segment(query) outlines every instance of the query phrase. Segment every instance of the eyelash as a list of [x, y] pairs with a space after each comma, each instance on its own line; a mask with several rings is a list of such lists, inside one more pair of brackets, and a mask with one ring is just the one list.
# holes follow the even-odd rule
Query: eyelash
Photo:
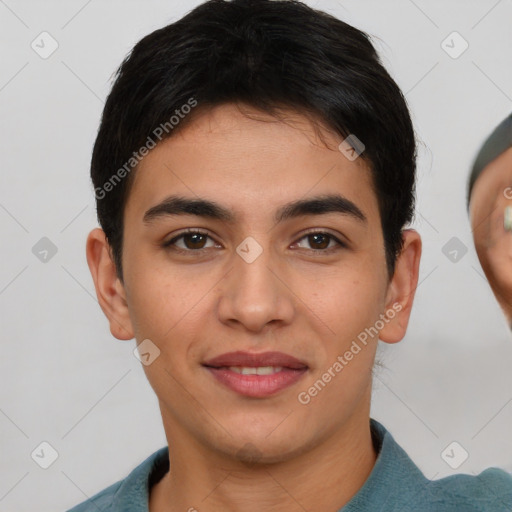
[[[205, 236], [209, 238], [213, 239], [208, 232], [196, 229], [188, 229], [174, 237], [170, 240], [163, 243], [162, 247], [182, 254], [201, 253], [210, 248], [192, 249], [182, 249], [175, 246], [176, 242], [189, 234], [196, 234]], [[316, 254], [329, 254], [334, 251], [347, 248], [347, 245], [339, 240], [336, 236], [328, 232], [319, 230], [312, 230], [303, 234], [297, 241], [298, 242], [309, 236], [317, 234], [325, 235], [332, 241], [336, 242], [337, 246], [324, 249], [305, 249]]]

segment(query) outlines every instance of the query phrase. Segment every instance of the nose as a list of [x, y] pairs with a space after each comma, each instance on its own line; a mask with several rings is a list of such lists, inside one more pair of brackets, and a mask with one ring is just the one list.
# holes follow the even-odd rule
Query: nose
[[287, 279], [283, 267], [278, 265], [277, 259], [273, 257], [270, 250], [264, 250], [254, 260], [245, 257], [243, 252], [233, 254], [233, 266], [221, 283], [221, 291], [218, 306], [218, 314], [220, 321], [253, 332], [261, 332], [267, 325], [290, 324], [295, 313], [291, 283], [287, 283]]

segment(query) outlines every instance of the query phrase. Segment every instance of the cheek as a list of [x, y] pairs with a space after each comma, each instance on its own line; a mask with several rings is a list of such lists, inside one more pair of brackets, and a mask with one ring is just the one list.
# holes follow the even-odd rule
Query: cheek
[[144, 240], [138, 248], [134, 243], [126, 247], [126, 275], [130, 277], [130, 296], [134, 313], [147, 324], [157, 327], [161, 327], [166, 323], [168, 330], [180, 318], [186, 314], [209, 288], [210, 277], [199, 266], [176, 263], [164, 248], [155, 247], [153, 242], [146, 240], [139, 234], [133, 234], [129, 239], [134, 240], [140, 239]]
[[128, 304], [137, 339], [146, 338], [164, 341], [172, 335], [188, 317], [193, 314], [194, 305], [199, 301], [201, 294], [200, 285], [192, 286], [190, 282], [177, 273], [163, 273], [153, 267], [150, 269], [146, 266], [137, 271], [129, 289]]
[[185, 380], [190, 369], [188, 362], [197, 360], [200, 349], [209, 331], [206, 326], [214, 308], [214, 285], [219, 279], [213, 271], [205, 272], [193, 266], [179, 268], [168, 264], [164, 267], [140, 264], [133, 280], [128, 299], [128, 304], [136, 339], [140, 342], [146, 339], [152, 340], [160, 351], [159, 356], [155, 363], [144, 368], [149, 380], [158, 388], [160, 382], [164, 382], [164, 387], [173, 386], [169, 381], [169, 372], [181, 382]]
[[370, 385], [379, 329], [377, 324], [385, 304], [385, 282], [380, 275], [371, 273], [366, 265], [361, 265], [366, 271], [356, 272], [349, 278], [329, 281], [331, 286], [324, 288], [323, 298], [318, 292], [314, 307], [331, 332], [323, 338], [324, 353], [320, 356], [320, 365], [316, 368], [308, 389], [315, 395], [311, 402], [318, 414], [330, 413], [336, 417], [343, 416], [357, 406]]
[[[299, 411], [305, 411], [302, 421], [303, 428], [306, 430], [310, 429], [318, 432], [320, 423], [325, 432], [336, 430], [338, 425], [353, 415], [355, 410], [363, 406], [366, 399], [369, 408], [370, 392], [372, 381], [372, 372], [376, 346], [370, 344], [364, 345], [359, 342], [359, 348], [350, 350], [351, 343], [347, 343], [342, 349], [330, 354], [324, 367], [318, 370], [300, 390], [297, 399]], [[351, 359], [347, 360], [347, 351], [351, 354]]]
[[331, 334], [341, 340], [346, 340], [352, 336], [356, 336], [361, 330], [373, 324], [380, 314], [385, 302], [386, 282], [385, 265], [379, 273], [379, 265], [375, 265], [374, 260], [365, 256], [355, 257], [352, 262], [324, 272], [319, 268], [315, 273], [315, 279], [298, 276], [297, 290], [301, 290], [298, 294], [312, 311], [330, 328]]

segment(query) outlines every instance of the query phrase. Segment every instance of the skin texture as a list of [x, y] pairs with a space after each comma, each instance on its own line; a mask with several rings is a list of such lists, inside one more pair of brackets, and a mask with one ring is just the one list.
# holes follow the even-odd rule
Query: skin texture
[[510, 148], [486, 166], [477, 179], [472, 189], [469, 209], [471, 223], [476, 251], [483, 269], [495, 296], [504, 312], [510, 325], [512, 325], [512, 232], [504, 230], [504, 211], [506, 206], [512, 206], [512, 148]]
[[[320, 141], [311, 124], [303, 116], [289, 111], [286, 123], [253, 110], [226, 104], [202, 114], [182, 131], [158, 145], [140, 163], [124, 215], [123, 284], [117, 278], [102, 229], [92, 230], [87, 241], [87, 257], [100, 304], [109, 321], [112, 334], [119, 339], [150, 339], [162, 352], [156, 360], [143, 368], [158, 398], [170, 452], [170, 470], [150, 492], [150, 512], [199, 511], [269, 511], [338, 510], [356, 493], [371, 472], [376, 459], [369, 428], [372, 368], [377, 344], [377, 335], [306, 405], [300, 404], [296, 396], [314, 384], [361, 333], [394, 305], [402, 308], [380, 330], [380, 339], [389, 343], [399, 342], [405, 334], [417, 284], [422, 239], [415, 230], [404, 230], [404, 247], [391, 280], [387, 276], [380, 216], [369, 170], [361, 157], [351, 162], [337, 148], [342, 138], [323, 129], [329, 148]], [[296, 384], [264, 399], [240, 396], [216, 381], [201, 363], [220, 354], [237, 350], [252, 352], [282, 351], [308, 363], [308, 370]], [[145, 212], [171, 194], [214, 200], [237, 215], [234, 224], [191, 215], [163, 217], [146, 226], [142, 220]], [[357, 205], [368, 219], [366, 223], [340, 213], [301, 216], [275, 224], [274, 211], [287, 202], [337, 191]], [[189, 238], [176, 241], [185, 254], [161, 246], [188, 227], [210, 232], [200, 255]], [[235, 250], [248, 235], [255, 239], [264, 252], [249, 264]], [[345, 249], [329, 238], [319, 243], [304, 234], [311, 228], [334, 235], [347, 244]]]

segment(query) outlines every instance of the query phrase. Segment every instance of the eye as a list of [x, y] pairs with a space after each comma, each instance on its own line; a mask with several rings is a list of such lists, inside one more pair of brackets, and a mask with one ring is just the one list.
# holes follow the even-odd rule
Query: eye
[[[221, 247], [210, 236], [208, 232], [193, 229], [189, 229], [163, 243], [163, 247], [184, 253], [197, 252], [214, 247]], [[321, 231], [314, 231], [308, 233], [301, 238], [294, 245], [300, 248], [308, 248], [301, 245], [304, 239], [309, 246], [309, 249], [315, 252], [328, 253], [347, 246], [335, 236], [329, 233]]]
[[[216, 244], [207, 232], [190, 229], [178, 235], [163, 244], [163, 248], [173, 248], [179, 252], [189, 252], [198, 251], [212, 247], [215, 247]], [[207, 240], [211, 240], [211, 244], [207, 245]]]
[[346, 245], [333, 235], [329, 233], [320, 231], [313, 231], [315, 232], [310, 232], [301, 238], [295, 245], [300, 246], [301, 240], [306, 240], [310, 247], [313, 251], [322, 252], [330, 252], [337, 249], [346, 247]]

